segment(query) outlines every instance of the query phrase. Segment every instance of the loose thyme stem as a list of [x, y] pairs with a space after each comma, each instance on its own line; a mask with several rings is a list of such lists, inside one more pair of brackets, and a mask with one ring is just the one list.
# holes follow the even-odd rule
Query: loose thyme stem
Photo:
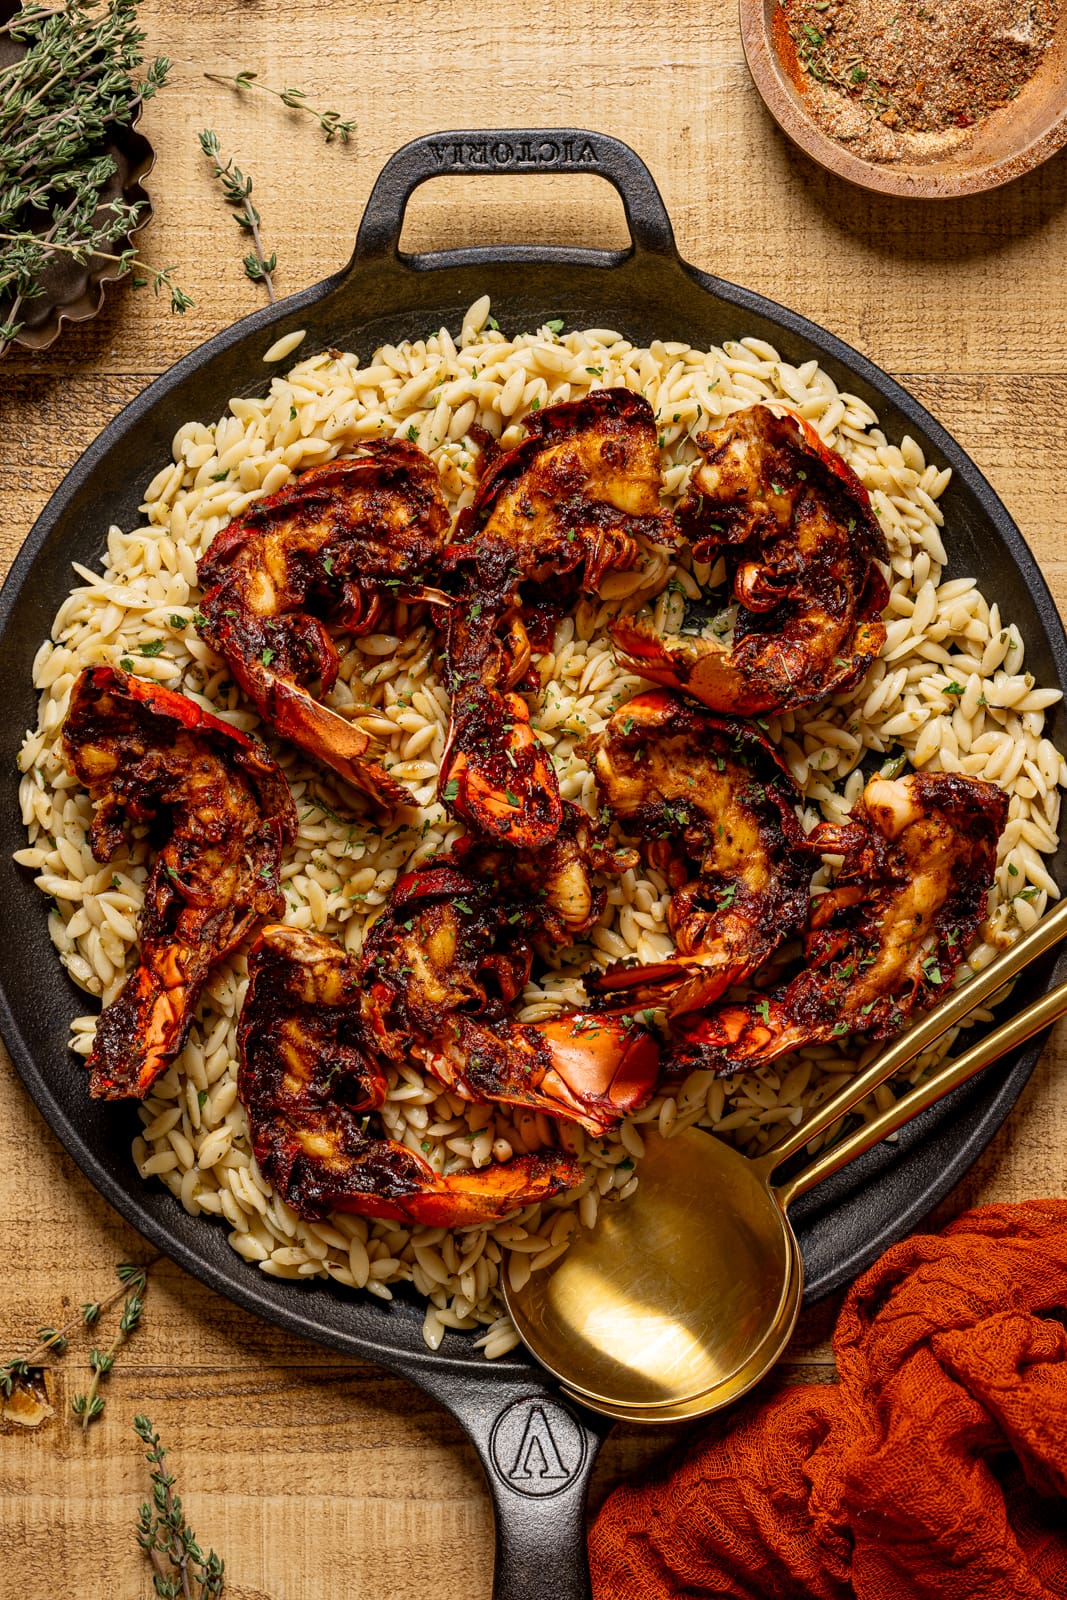
[[259, 228], [261, 217], [251, 200], [253, 180], [234, 165], [233, 158], [222, 164], [218, 137], [213, 130], [205, 129], [199, 135], [199, 143], [203, 152], [213, 163], [212, 177], [220, 182], [227, 202], [234, 210], [235, 219], [240, 227], [251, 234], [255, 251], [245, 256], [243, 262], [246, 275], [254, 282], [263, 282], [267, 290], [269, 301], [273, 304], [276, 299], [272, 278], [277, 262], [276, 251], [267, 257], [263, 249]]
[[[93, 1374], [87, 1393], [75, 1395], [72, 1400], [72, 1411], [81, 1421], [83, 1433], [87, 1431], [90, 1424], [103, 1412], [105, 1401], [98, 1393], [101, 1382], [112, 1370], [117, 1353], [139, 1324], [144, 1305], [144, 1295], [147, 1285], [147, 1276], [145, 1270], [123, 1266], [118, 1269], [128, 1291], [116, 1335], [109, 1349], [103, 1355], [96, 1347], [90, 1351], [89, 1362]], [[92, 1323], [97, 1320], [98, 1308], [93, 1307]]]
[[239, 89], [256, 88], [279, 99], [289, 108], [304, 112], [316, 119], [325, 136], [325, 142], [330, 143], [336, 138], [346, 144], [356, 129], [355, 121], [341, 119], [340, 113], [334, 110], [320, 111], [307, 103], [306, 91], [290, 87], [280, 90], [258, 81], [258, 74], [248, 70], [242, 70], [233, 76], [211, 73], [203, 74], [208, 80]]
[[[124, 267], [120, 277], [132, 272], [148, 274], [143, 278], [134, 278], [134, 287], [142, 287], [150, 281], [157, 297], [161, 288], [166, 287], [170, 294], [172, 311], [181, 314], [196, 303], [172, 280], [171, 274], [177, 269], [172, 265], [159, 270], [144, 263], [132, 248], [120, 255], [98, 248], [92, 238], [68, 242], [56, 240], [48, 235], [42, 236], [29, 233], [0, 232], [0, 243], [28, 244], [46, 253], [59, 252], [70, 255], [84, 264], [93, 259], [117, 262]], [[12, 308], [12, 312], [6, 327], [0, 327], [0, 356], [4, 353], [11, 336], [12, 325], [23, 296], [19, 294]], [[4, 286], [0, 284], [0, 294]]]
[[253, 241], [255, 258], [259, 265], [259, 274], [249, 270], [248, 258], [245, 258], [245, 267], [247, 275], [254, 281], [260, 279], [264, 282], [270, 303], [274, 304], [276, 300], [271, 274], [276, 264], [276, 252], [272, 252], [269, 262], [265, 256], [259, 231], [259, 214], [251, 204], [247, 196], [243, 203]]
[[[58, 214], [51, 228], [41, 238], [41, 246], [45, 251], [52, 245], [56, 234], [78, 206], [77, 196], [62, 213]], [[25, 299], [25, 291], [18, 291], [14, 298], [7, 321], [8, 327], [18, 327], [17, 319]], [[5, 343], [0, 343], [0, 355], [7, 347]], [[0, 340], [4, 337], [0, 329]]]
[[152, 1469], [152, 1503], [145, 1502], [140, 1505], [136, 1527], [137, 1542], [152, 1564], [155, 1593], [166, 1600], [218, 1600], [223, 1593], [225, 1564], [212, 1549], [205, 1556], [185, 1518], [181, 1499], [174, 1491], [175, 1479], [165, 1466], [167, 1452], [160, 1442], [160, 1437], [147, 1417], [138, 1414], [134, 1422], [135, 1432], [147, 1448], [145, 1457]]
[[121, 1286], [102, 1302], [84, 1302], [78, 1316], [59, 1329], [42, 1327], [37, 1330], [38, 1342], [24, 1356], [13, 1358], [0, 1366], [0, 1391], [10, 1396], [15, 1378], [24, 1376], [28, 1369], [41, 1364], [41, 1358], [47, 1355], [61, 1355], [65, 1353], [70, 1334], [82, 1326], [93, 1326], [102, 1315], [127, 1294], [134, 1279], [146, 1280], [148, 1271], [162, 1258], [157, 1255], [141, 1266], [122, 1262], [117, 1269], [122, 1279]]

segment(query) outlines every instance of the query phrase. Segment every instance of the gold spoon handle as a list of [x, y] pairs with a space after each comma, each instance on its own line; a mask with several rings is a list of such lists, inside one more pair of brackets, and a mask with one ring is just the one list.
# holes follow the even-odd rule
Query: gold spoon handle
[[766, 1175], [832, 1125], [888, 1080], [898, 1075], [915, 1058], [1067, 933], [1067, 898], [1029, 933], [892, 1043], [865, 1068], [759, 1160]]
[[944, 1064], [887, 1109], [816, 1155], [806, 1167], [776, 1189], [780, 1202], [785, 1208], [796, 1198], [898, 1129], [942, 1097], [1008, 1052], [1067, 1013], [1067, 983], [1063, 983], [997, 1028], [958, 1057]]

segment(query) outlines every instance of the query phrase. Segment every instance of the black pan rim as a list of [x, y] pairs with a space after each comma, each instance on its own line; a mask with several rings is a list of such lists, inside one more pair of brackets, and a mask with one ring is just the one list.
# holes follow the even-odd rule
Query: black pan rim
[[[315, 1323], [308, 1293], [291, 1306], [260, 1273], [226, 1247], [225, 1266], [179, 1238], [155, 1212], [185, 1216], [178, 1202], [160, 1186], [157, 1206], [111, 1177], [55, 1100], [48, 1083], [21, 1036], [4, 977], [0, 973], [0, 1029], [28, 1091], [65, 1148], [100, 1193], [155, 1246], [205, 1284], [250, 1311], [318, 1343], [409, 1373], [425, 1368], [436, 1375], [471, 1376], [471, 1359], [390, 1342], [388, 1324], [374, 1339]], [[744, 313], [766, 318], [810, 349], [845, 367], [915, 424], [972, 493], [1020, 573], [1044, 628], [1067, 663], [1067, 637], [1042, 572], [1003, 504], [969, 456], [919, 402], [865, 356], [813, 322], [766, 298], [714, 276], [674, 257], [672, 265], [705, 292]], [[0, 593], [0, 632], [5, 631], [43, 545], [73, 499], [117, 443], [177, 387], [213, 357], [286, 323], [295, 328], [301, 314], [337, 290], [361, 266], [358, 251], [347, 268], [278, 304], [252, 313], [175, 363], [128, 404], [85, 451], [50, 498], [15, 559]], [[939, 1174], [894, 1215], [870, 1245], [822, 1276], [812, 1293], [822, 1296], [838, 1286], [881, 1253], [888, 1231], [896, 1237], [914, 1225], [950, 1190], [1005, 1120], [1035, 1065], [1044, 1040], [1028, 1044], [1001, 1081], [972, 1135], [948, 1159]], [[515, 247], [450, 250], [419, 258], [400, 258], [401, 267], [418, 273], [469, 270], [472, 274], [519, 260], [609, 270], [642, 254], [636, 248], [610, 256], [596, 251]], [[487, 1378], [513, 1379], [532, 1370], [528, 1360], [511, 1356], [479, 1367]], [[916, 1143], [938, 1122], [938, 1107], [914, 1125]], [[1057, 964], [1057, 976], [1067, 976], [1067, 954]]]

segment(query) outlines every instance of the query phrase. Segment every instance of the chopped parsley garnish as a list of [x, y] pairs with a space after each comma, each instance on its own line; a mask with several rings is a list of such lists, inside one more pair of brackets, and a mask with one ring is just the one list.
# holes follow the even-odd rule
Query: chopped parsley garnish
[[275, 657], [276, 652], [269, 647], [265, 647], [261, 653], [260, 658], [264, 666], [269, 666]]
[[452, 778], [446, 783], [442, 791], [442, 798], [447, 801], [451, 801], [456, 799], [458, 795], [459, 783], [458, 779]]
[[157, 657], [162, 654], [164, 647], [164, 641], [161, 639], [156, 639], [147, 642], [139, 647], [139, 654], [143, 657], [152, 658]]
[[546, 322], [545, 326], [549, 332], [558, 335], [562, 330], [564, 326], [564, 318], [557, 318]]

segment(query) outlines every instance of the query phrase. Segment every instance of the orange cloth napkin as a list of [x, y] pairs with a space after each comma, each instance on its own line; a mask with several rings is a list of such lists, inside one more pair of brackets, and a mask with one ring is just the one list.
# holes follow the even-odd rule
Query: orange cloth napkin
[[677, 1469], [653, 1483], [615, 1490], [600, 1513], [589, 1539], [595, 1600], [727, 1600], [1046, 1600], [1067, 1595], [1067, 1200], [984, 1207], [964, 1215], [939, 1235], [916, 1235], [891, 1248], [849, 1290], [833, 1336], [839, 1383], [794, 1387], [735, 1414], [730, 1429], [695, 1442]]

